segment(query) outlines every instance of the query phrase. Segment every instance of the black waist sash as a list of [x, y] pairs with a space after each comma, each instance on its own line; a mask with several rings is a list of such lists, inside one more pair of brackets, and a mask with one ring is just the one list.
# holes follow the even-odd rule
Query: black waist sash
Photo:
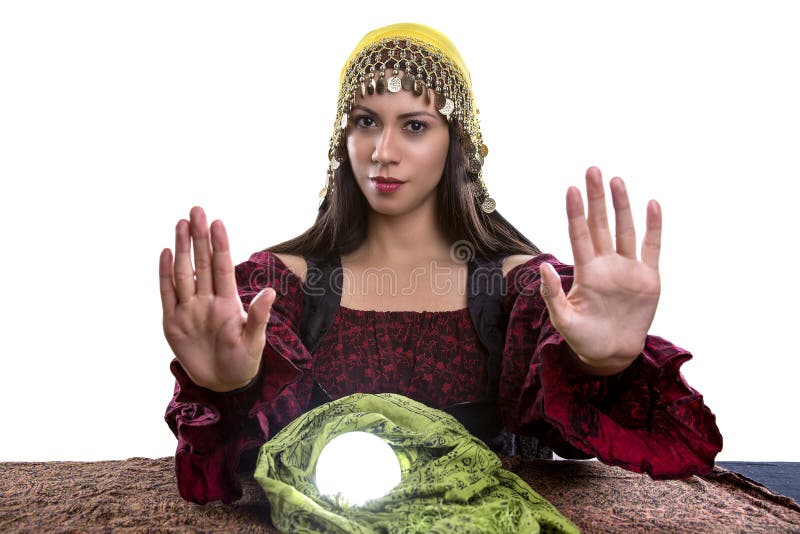
[[[487, 393], [484, 399], [453, 404], [442, 409], [455, 417], [473, 434], [499, 453], [510, 455], [521, 453], [528, 458], [552, 458], [551, 450], [539, 446], [535, 438], [521, 438], [504, 430], [497, 400], [502, 357], [505, 340], [506, 322], [503, 306], [506, 293], [506, 282], [502, 270], [503, 256], [489, 259], [476, 258], [469, 262], [467, 287], [469, 313], [479, 338], [489, 355], [487, 364], [488, 376]], [[307, 267], [304, 289], [304, 305], [300, 328], [301, 339], [309, 352], [313, 353], [334, 321], [340, 305], [343, 288], [343, 270], [338, 256], [333, 259], [306, 257]], [[308, 410], [333, 400], [315, 377]]]

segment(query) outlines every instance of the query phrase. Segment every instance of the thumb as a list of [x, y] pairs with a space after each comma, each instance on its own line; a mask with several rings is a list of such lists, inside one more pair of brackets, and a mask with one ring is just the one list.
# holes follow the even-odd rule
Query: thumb
[[553, 266], [544, 261], [539, 267], [541, 278], [540, 292], [548, 308], [551, 321], [554, 325], [559, 324], [567, 305], [566, 296], [563, 290], [560, 277]]
[[273, 288], [269, 287], [260, 291], [252, 301], [248, 310], [247, 319], [245, 326], [245, 336], [250, 339], [259, 339], [265, 335], [265, 329], [271, 314], [272, 307], [277, 295]]

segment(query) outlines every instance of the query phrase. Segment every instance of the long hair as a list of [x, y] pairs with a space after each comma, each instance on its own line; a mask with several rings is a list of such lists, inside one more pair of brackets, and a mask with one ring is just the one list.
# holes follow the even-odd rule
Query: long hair
[[[459, 257], [465, 253], [463, 246], [471, 247], [469, 254], [486, 258], [493, 258], [514, 254], [538, 255], [542, 252], [496, 210], [488, 214], [483, 211], [475, 197], [476, 184], [466, 171], [467, 157], [459, 141], [460, 136], [451, 122], [448, 126], [450, 135], [448, 153], [442, 177], [437, 187], [437, 205], [438, 221], [442, 231], [452, 244], [459, 242]], [[367, 233], [368, 202], [356, 183], [349, 159], [335, 171], [333, 191], [329, 191], [319, 208], [317, 218], [313, 225], [301, 235], [263, 250], [277, 253], [287, 253], [305, 257], [328, 258], [347, 254], [357, 249], [365, 240]]]

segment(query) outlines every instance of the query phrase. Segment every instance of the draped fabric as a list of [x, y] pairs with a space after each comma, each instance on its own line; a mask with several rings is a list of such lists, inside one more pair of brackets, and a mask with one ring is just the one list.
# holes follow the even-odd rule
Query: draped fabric
[[[451, 415], [396, 394], [359, 394], [340, 398], [303, 414], [261, 447], [255, 471], [255, 478], [265, 491], [270, 502], [272, 524], [283, 532], [374, 533], [461, 533], [465, 534], [558, 532], [577, 533], [579, 529], [516, 475], [503, 469], [500, 459], [481, 441], [475, 438]], [[403, 480], [387, 494], [358, 507], [343, 505], [337, 499], [320, 495], [316, 488], [314, 476], [317, 459], [327, 442], [338, 436], [353, 431], [368, 432], [381, 438], [389, 444], [400, 459]]]

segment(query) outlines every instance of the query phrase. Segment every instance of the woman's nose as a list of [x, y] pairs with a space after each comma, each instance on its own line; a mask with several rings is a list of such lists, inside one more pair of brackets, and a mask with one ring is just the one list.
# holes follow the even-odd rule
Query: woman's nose
[[376, 143], [372, 158], [374, 162], [381, 164], [383, 166], [397, 162], [399, 158], [399, 148], [397, 145], [396, 133], [389, 128], [383, 128], [381, 132], [376, 138]]

